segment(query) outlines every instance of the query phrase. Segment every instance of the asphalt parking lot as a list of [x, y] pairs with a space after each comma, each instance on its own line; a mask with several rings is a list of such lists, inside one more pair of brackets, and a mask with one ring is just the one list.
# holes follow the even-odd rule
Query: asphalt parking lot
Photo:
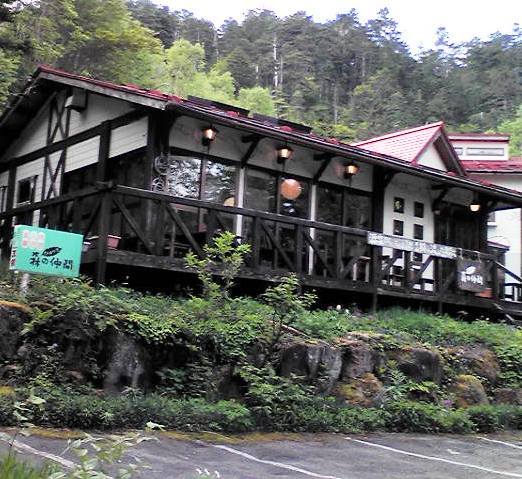
[[[224, 479], [302, 478], [337, 479], [446, 479], [450, 478], [469, 479], [501, 478], [505, 477], [522, 478], [522, 433], [508, 433], [497, 435], [475, 435], [471, 436], [398, 434], [344, 435], [337, 434], [261, 435], [227, 438], [218, 435], [202, 438], [167, 433], [155, 436], [158, 440], [145, 442], [129, 451], [127, 460], [138, 459], [149, 465], [137, 477], [152, 479], [178, 478], [183, 479], [195, 479], [205, 469], [214, 477]], [[64, 452], [67, 440], [55, 438], [60, 434], [35, 434], [29, 437], [18, 437], [16, 445], [19, 454], [29, 461], [61, 462], [66, 469], [74, 457]], [[8, 443], [0, 440], [0, 451], [5, 451]]]

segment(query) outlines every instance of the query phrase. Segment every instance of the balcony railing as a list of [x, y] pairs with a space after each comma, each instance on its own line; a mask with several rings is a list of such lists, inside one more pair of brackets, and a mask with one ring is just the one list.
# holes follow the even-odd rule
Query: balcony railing
[[218, 232], [226, 230], [234, 232], [237, 242], [247, 242], [252, 246], [244, 270], [245, 275], [268, 279], [292, 271], [316, 287], [325, 286], [367, 292], [393, 294], [427, 298], [441, 302], [451, 302], [452, 297], [467, 298], [466, 304], [488, 300], [518, 302], [522, 300], [522, 279], [499, 263], [494, 255], [459, 249], [459, 258], [480, 259], [483, 265], [486, 289], [480, 294], [459, 290], [457, 286], [457, 260], [426, 254], [414, 255], [411, 251], [368, 245], [366, 230], [330, 224], [248, 209], [223, 205], [122, 186], [100, 185], [42, 202], [22, 206], [0, 214], [2, 251], [6, 254], [13, 224], [31, 222], [40, 226], [81, 233], [87, 238], [96, 237], [95, 261], [100, 265], [107, 261], [107, 236], [112, 235], [121, 237], [117, 252], [170, 258], [182, 264], [182, 259], [188, 251], [193, 251], [200, 256], [204, 256], [204, 247]]

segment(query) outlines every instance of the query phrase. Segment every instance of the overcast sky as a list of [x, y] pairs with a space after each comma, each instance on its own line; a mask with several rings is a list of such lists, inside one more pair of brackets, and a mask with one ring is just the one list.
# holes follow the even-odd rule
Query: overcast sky
[[156, 4], [169, 5], [173, 10], [184, 9], [191, 11], [198, 17], [208, 19], [219, 27], [227, 17], [241, 20], [245, 12], [251, 9], [270, 9], [280, 16], [286, 16], [303, 9], [317, 21], [323, 22], [335, 18], [337, 14], [348, 12], [352, 7], [359, 11], [361, 21], [374, 17], [381, 8], [387, 6], [393, 18], [397, 21], [404, 38], [414, 52], [421, 46], [429, 47], [433, 45], [436, 30], [440, 26], [446, 27], [453, 42], [467, 41], [474, 37], [485, 38], [496, 31], [510, 32], [514, 23], [522, 23], [522, 0], [352, 0], [348, 1], [330, 0], [160, 0], [154, 0]]

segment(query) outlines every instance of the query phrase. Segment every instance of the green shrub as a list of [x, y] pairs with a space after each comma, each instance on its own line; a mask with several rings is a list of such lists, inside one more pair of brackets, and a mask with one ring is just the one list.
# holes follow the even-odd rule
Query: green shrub
[[411, 401], [398, 401], [387, 405], [385, 410], [389, 413], [386, 417], [386, 426], [387, 430], [397, 432], [443, 433], [468, 433], [474, 431], [474, 424], [464, 411], [456, 411], [447, 409], [443, 407], [425, 403], [419, 403]]
[[5, 479], [47, 479], [56, 469], [46, 465], [39, 467], [34, 467], [26, 463], [19, 460], [15, 454], [10, 453], [0, 458], [0, 478]]
[[522, 429], [522, 407], [511, 405], [481, 405], [479, 406], [473, 406], [466, 409], [466, 414], [475, 425], [477, 432], [493, 432], [505, 429]]

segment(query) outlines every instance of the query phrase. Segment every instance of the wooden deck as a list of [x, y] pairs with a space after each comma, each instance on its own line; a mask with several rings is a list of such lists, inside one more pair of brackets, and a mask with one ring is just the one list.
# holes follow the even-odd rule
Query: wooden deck
[[[120, 267], [187, 273], [183, 258], [189, 250], [204, 256], [203, 247], [220, 231], [229, 230], [235, 233], [238, 242], [248, 242], [252, 249], [239, 276], [250, 280], [270, 282], [291, 271], [299, 276], [303, 284], [317, 289], [350, 293], [356, 301], [358, 294], [375, 308], [380, 298], [403, 303], [405, 299], [411, 302], [427, 302], [441, 312], [448, 306], [466, 307], [491, 312], [522, 316], [521, 278], [501, 265], [494, 255], [459, 249], [459, 257], [473, 259], [480, 257], [486, 272], [488, 297], [457, 289], [457, 261], [427, 254], [415, 255], [410, 251], [368, 245], [368, 231], [364, 230], [212, 203], [122, 186], [100, 183], [96, 186], [56, 198], [16, 208], [0, 214], [0, 235], [3, 254], [7, 253], [13, 222], [21, 223], [31, 216], [40, 226], [81, 233], [87, 238], [93, 237], [90, 249], [84, 254], [83, 261], [100, 284], [106, 282], [108, 270]], [[107, 248], [108, 235], [118, 235], [121, 239], [117, 249]]]

